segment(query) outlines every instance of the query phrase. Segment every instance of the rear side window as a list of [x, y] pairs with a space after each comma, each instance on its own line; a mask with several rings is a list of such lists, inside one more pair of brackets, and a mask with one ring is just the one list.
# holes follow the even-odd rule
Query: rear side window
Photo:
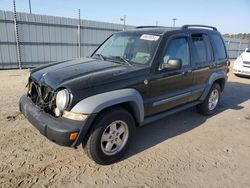
[[207, 35], [203, 35], [206, 45], [207, 59], [207, 61], [211, 62], [212, 60], [213, 62], [213, 57], [212, 48], [211, 44]]
[[214, 49], [215, 47], [215, 52], [217, 56], [218, 59], [221, 60], [226, 59], [227, 57], [226, 51], [222, 38], [220, 36], [216, 34], [212, 34], [211, 37], [213, 43]]
[[192, 58], [194, 63], [203, 63], [210, 62], [212, 59], [212, 55], [211, 48], [210, 44], [206, 35], [200, 34], [193, 34], [191, 35], [192, 43]]

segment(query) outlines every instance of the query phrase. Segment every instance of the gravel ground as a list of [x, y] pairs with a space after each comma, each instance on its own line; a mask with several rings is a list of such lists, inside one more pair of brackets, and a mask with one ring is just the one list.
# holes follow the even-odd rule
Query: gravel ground
[[230, 73], [228, 82], [224, 91], [217, 114], [210, 117], [205, 117], [196, 113], [195, 108], [181, 112], [146, 126], [137, 129], [136, 137], [127, 155], [121, 162], [107, 166], [97, 165], [86, 157], [81, 147], [74, 149], [59, 146], [47, 140], [18, 112], [18, 100], [25, 91], [25, 86], [28, 76], [28, 71], [11, 70], [13, 71], [0, 71], [0, 179], [0, 187], [117, 187], [215, 187], [250, 187], [250, 89], [250, 79], [236, 77]]

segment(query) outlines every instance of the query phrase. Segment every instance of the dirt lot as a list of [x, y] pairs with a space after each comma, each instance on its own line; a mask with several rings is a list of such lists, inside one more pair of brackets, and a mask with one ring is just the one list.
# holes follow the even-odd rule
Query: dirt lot
[[81, 146], [77, 150], [58, 146], [44, 138], [39, 133], [18, 111], [18, 99], [25, 91], [25, 86], [28, 75], [28, 70], [22, 71], [0, 71], [0, 178], [0, 187], [107, 187], [230, 187], [250, 187], [250, 79], [236, 77], [230, 74], [228, 83], [223, 94], [218, 113], [211, 117], [205, 117], [196, 113], [195, 108], [180, 113], [138, 129], [136, 139], [128, 154], [122, 162], [108, 166], [100, 166], [95, 164], [84, 155]]

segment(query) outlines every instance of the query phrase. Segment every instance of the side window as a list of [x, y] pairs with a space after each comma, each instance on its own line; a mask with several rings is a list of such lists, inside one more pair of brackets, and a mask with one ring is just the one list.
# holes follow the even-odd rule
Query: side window
[[186, 38], [176, 38], [178, 39], [173, 39], [170, 43], [167, 49], [163, 59], [163, 63], [167, 63], [169, 59], [174, 58], [178, 58], [182, 60], [182, 64], [183, 66], [191, 64], [189, 62], [189, 49], [188, 42]]
[[220, 60], [226, 59], [227, 57], [226, 50], [221, 37], [217, 34], [212, 34], [211, 37], [213, 44], [213, 45], [215, 49], [215, 53], [217, 54], [217, 58]]
[[203, 35], [204, 37], [204, 38], [206, 45], [207, 59], [207, 61], [211, 62], [212, 61], [213, 61], [212, 47], [208, 37], [207, 35]]
[[211, 60], [211, 48], [209, 48], [208, 43], [208, 42], [205, 38], [203, 34], [193, 34], [191, 35], [192, 41], [192, 58], [194, 63], [205, 63], [209, 60]]

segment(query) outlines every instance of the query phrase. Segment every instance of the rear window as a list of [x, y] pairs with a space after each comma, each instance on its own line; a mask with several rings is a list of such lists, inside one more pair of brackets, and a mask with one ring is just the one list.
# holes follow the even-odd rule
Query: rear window
[[217, 56], [218, 59], [221, 60], [226, 59], [227, 57], [226, 51], [223, 40], [222, 39], [218, 34], [212, 34], [211, 37], [211, 39], [213, 43], [214, 49], [215, 47], [215, 52]]

